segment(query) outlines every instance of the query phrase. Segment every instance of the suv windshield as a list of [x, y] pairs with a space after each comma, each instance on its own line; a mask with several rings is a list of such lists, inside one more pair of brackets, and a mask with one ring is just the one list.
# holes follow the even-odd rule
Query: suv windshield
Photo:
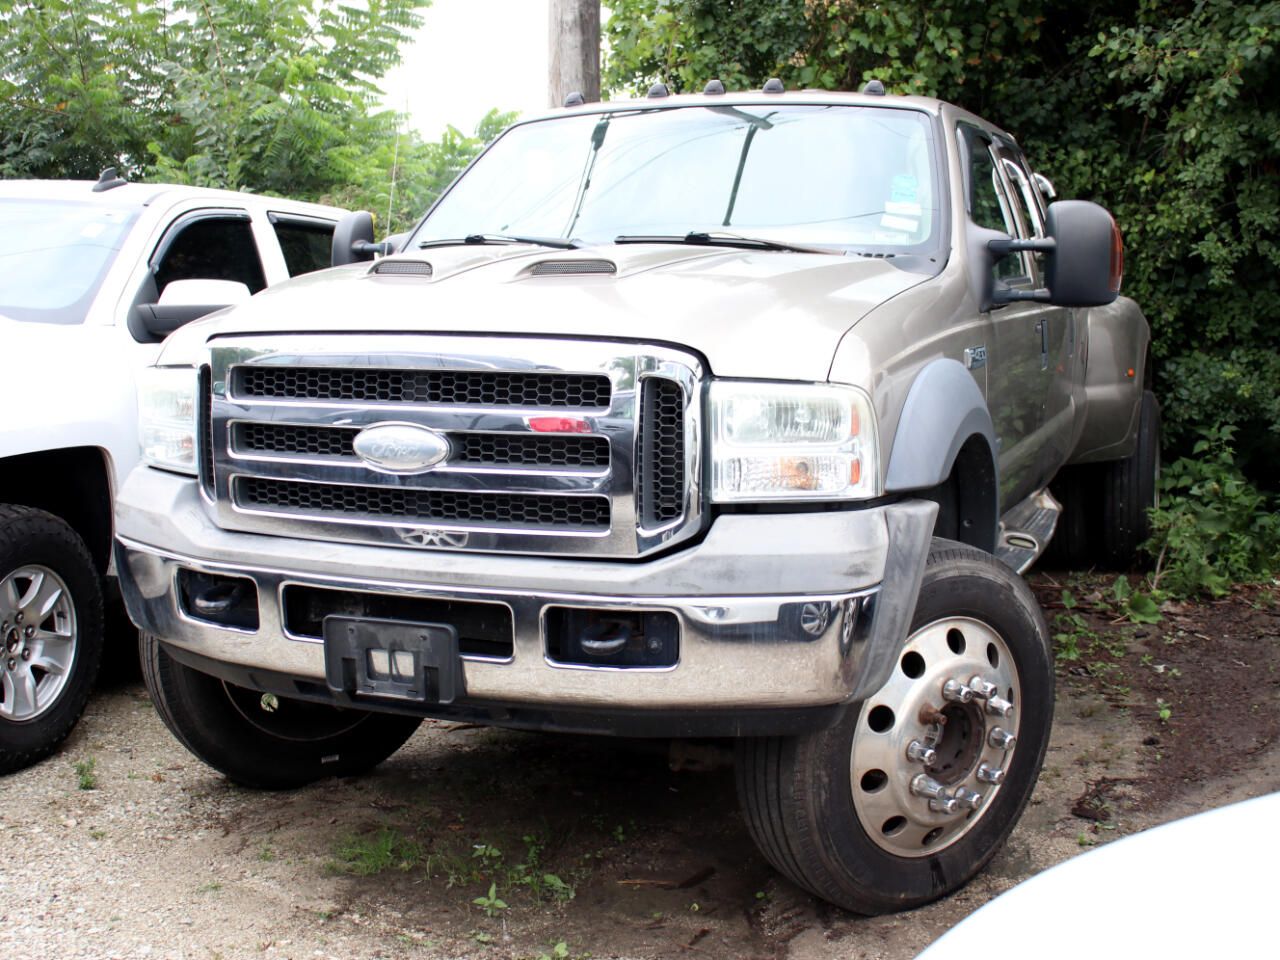
[[136, 209], [85, 202], [0, 198], [0, 313], [19, 320], [66, 324], [80, 323], [138, 213]]
[[612, 242], [618, 236], [686, 236], [690, 233], [729, 234], [863, 252], [925, 253], [936, 247], [939, 218], [933, 127], [927, 115], [914, 110], [838, 105], [727, 105], [651, 108], [556, 118], [517, 125], [499, 138], [434, 207], [408, 244], [486, 234], [573, 238], [588, 243]]

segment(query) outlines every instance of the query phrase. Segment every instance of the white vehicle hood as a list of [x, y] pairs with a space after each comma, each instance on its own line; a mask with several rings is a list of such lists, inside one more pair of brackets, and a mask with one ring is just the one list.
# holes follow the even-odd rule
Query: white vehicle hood
[[[191, 363], [209, 337], [231, 334], [429, 332], [643, 340], [678, 344], [701, 352], [716, 375], [821, 381], [827, 378], [834, 352], [843, 334], [878, 304], [929, 278], [875, 258], [669, 245], [611, 245], [567, 251], [525, 246], [457, 246], [414, 251], [382, 260], [430, 262], [431, 277], [375, 275], [367, 263], [311, 274], [271, 288], [244, 305], [188, 327], [171, 337], [160, 362], [168, 364]], [[616, 273], [536, 277], [529, 271], [546, 261], [603, 261], [614, 264]]]

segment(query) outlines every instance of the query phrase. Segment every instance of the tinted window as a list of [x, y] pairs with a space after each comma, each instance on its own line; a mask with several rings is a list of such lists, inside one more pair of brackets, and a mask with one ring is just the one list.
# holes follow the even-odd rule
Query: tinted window
[[589, 242], [608, 242], [618, 235], [681, 235], [691, 231], [724, 231], [786, 241], [858, 249], [930, 249], [936, 244], [940, 217], [932, 124], [923, 113], [892, 108], [808, 105], [729, 105], [650, 109], [560, 118], [519, 125], [500, 138], [442, 199], [409, 243], [484, 232], [577, 238]]
[[12, 199], [0, 200], [0, 313], [19, 320], [68, 324], [81, 322], [139, 211], [118, 205], [100, 206], [94, 203]]
[[278, 219], [274, 225], [275, 234], [281, 246], [289, 275], [293, 276], [329, 267], [332, 261], [332, 239], [334, 225], [315, 222]]
[[[1019, 226], [1012, 213], [988, 143], [977, 135], [968, 138], [969, 150], [970, 184], [969, 209], [971, 219], [979, 226], [1005, 233], [1012, 237], [1020, 236]], [[1021, 254], [1011, 254], [998, 261], [995, 268], [997, 278], [1004, 280], [1026, 276], [1027, 271]]]
[[234, 281], [245, 284], [253, 294], [266, 287], [264, 274], [250, 224], [247, 220], [209, 217], [185, 225], [164, 251], [155, 273], [159, 293], [172, 281], [187, 279], [212, 279]]

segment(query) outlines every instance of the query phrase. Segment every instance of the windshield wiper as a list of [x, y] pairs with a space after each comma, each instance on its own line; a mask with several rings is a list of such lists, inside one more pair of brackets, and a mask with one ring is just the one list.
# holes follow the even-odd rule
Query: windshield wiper
[[614, 242], [618, 244], [643, 243], [679, 243], [703, 246], [720, 246], [737, 248], [824, 254], [842, 256], [842, 251], [819, 247], [794, 244], [724, 232], [692, 231], [683, 235], [623, 235], [615, 237]]
[[527, 244], [537, 245], [557, 249], [579, 249], [582, 245], [576, 240], [560, 238], [478, 233], [468, 235], [462, 238], [454, 238], [427, 240], [421, 241], [416, 245], [420, 249], [460, 245]]

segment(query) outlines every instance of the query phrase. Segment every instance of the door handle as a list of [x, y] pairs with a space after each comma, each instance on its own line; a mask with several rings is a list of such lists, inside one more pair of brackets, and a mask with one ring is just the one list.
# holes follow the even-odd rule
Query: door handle
[[1042, 355], [1041, 364], [1041, 370], [1047, 370], [1049, 365], [1049, 332], [1048, 328], [1049, 322], [1047, 318], [1041, 318], [1036, 325], [1037, 332], [1040, 334]]

